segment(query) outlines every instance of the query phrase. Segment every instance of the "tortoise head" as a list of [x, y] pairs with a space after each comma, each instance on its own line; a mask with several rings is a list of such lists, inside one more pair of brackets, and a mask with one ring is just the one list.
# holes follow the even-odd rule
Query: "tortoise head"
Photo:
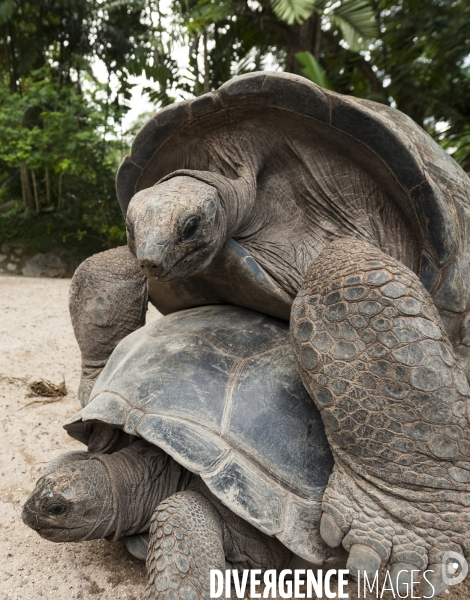
[[107, 523], [104, 515], [113, 513], [111, 486], [106, 469], [99, 460], [90, 459], [88, 452], [72, 452], [61, 455], [50, 464], [43, 475], [38, 481], [34, 490], [24, 505], [22, 516], [23, 521], [45, 539], [56, 542], [68, 542], [99, 538], [106, 534]]
[[129, 248], [136, 258], [145, 275], [167, 283], [196, 273], [207, 267], [226, 241], [226, 220], [217, 189], [210, 185], [191, 176], [175, 176], [168, 180], [141, 191], [134, 196], [129, 206], [127, 217], [127, 234]]

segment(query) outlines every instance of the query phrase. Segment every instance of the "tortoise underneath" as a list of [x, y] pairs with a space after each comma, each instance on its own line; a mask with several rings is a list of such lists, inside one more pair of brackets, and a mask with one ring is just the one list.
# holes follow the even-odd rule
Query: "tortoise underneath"
[[214, 305], [180, 312], [145, 326], [124, 339], [115, 350], [94, 387], [91, 402], [65, 425], [70, 434], [88, 445], [88, 452], [69, 452], [58, 457], [47, 468], [24, 507], [23, 520], [47, 540], [61, 542], [105, 538], [114, 540], [150, 531], [147, 598], [209, 598], [209, 569], [237, 568], [283, 569], [294, 553], [310, 563], [319, 564], [336, 559], [337, 554], [321, 540], [319, 529], [322, 497], [334, 464], [320, 417], [298, 375], [288, 337], [288, 323], [241, 308]]

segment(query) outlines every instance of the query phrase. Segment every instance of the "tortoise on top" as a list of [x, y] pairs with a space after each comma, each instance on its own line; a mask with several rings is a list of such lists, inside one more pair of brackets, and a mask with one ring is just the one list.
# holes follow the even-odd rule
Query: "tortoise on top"
[[419, 568], [438, 563], [449, 548], [466, 551], [467, 498], [470, 491], [466, 406], [468, 391], [465, 375], [469, 370], [469, 258], [468, 238], [470, 181], [456, 163], [412, 121], [394, 109], [322, 90], [301, 77], [276, 73], [257, 73], [233, 79], [214, 93], [164, 109], [141, 130], [119, 172], [117, 182], [119, 199], [127, 218], [129, 254], [125, 248], [87, 261], [75, 274], [70, 305], [83, 359], [82, 402], [118, 339], [142, 324], [147, 296], [164, 314], [203, 303], [228, 302], [290, 320], [294, 350], [305, 386], [320, 409], [337, 465], [323, 500], [322, 536], [332, 546], [342, 543], [351, 552], [349, 567], [374, 569], [381, 564]]

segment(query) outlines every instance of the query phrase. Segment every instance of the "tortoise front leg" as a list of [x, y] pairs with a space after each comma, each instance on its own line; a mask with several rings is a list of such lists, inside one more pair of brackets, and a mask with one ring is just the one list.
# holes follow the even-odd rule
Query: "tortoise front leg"
[[144, 325], [148, 299], [147, 282], [134, 258], [126, 246], [96, 254], [84, 261], [76, 270], [71, 283], [69, 302], [70, 314], [75, 334], [82, 356], [82, 374], [78, 394], [82, 406], [87, 405], [94, 383], [117, 344], [126, 336]]
[[[441, 578], [441, 562], [447, 550], [469, 555], [470, 477], [469, 387], [432, 300], [416, 276], [402, 264], [369, 244], [348, 238], [333, 243], [321, 253], [308, 272], [306, 281], [292, 308], [291, 334], [298, 366], [304, 383], [320, 411], [335, 460], [335, 467], [323, 498], [322, 537], [332, 547], [342, 544], [349, 553], [348, 569], [374, 572], [382, 565], [392, 565], [392, 578], [401, 571], [433, 569], [434, 574], [426, 574], [435, 587], [425, 586], [424, 596], [441, 593], [447, 585]], [[401, 573], [400, 581], [405, 583], [406, 573]]]
[[175, 494], [160, 504], [152, 516], [150, 528], [150, 539], [147, 557], [148, 582], [144, 600], [210, 600], [210, 570], [214, 568], [223, 572], [226, 568], [241, 569], [282, 569], [289, 563], [290, 553], [277, 539], [268, 536], [259, 531], [225, 507], [205, 488], [204, 484], [199, 484], [205, 491], [188, 490]]

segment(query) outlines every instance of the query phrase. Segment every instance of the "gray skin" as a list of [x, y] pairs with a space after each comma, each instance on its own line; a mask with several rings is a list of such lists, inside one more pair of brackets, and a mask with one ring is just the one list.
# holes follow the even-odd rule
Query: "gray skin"
[[[147, 557], [148, 581], [144, 600], [169, 599], [176, 597], [209, 600], [209, 569], [282, 569], [289, 563], [290, 553], [278, 540], [264, 534], [226, 508], [208, 489], [199, 477], [184, 469], [166, 453], [143, 440], [139, 440], [111, 454], [99, 452], [72, 452], [61, 455], [49, 465], [25, 504], [22, 515], [23, 521], [45, 539], [55, 542], [74, 542], [102, 538], [112, 540], [150, 531], [149, 550]], [[109, 425], [95, 426], [91, 445], [98, 446], [101, 437], [105, 444], [109, 441]]]
[[[463, 172], [421, 129], [396, 110], [328, 92], [292, 75], [254, 74], [227, 83], [218, 92], [162, 112], [141, 131], [118, 176], [118, 195], [127, 219], [128, 247], [102, 258], [113, 275], [116, 256], [123, 257], [145, 276], [134, 299], [124, 303], [117, 293], [110, 301], [128, 316], [130, 307], [143, 306], [148, 298], [164, 313], [213, 302], [230, 302], [290, 320], [292, 344], [302, 380], [321, 413], [336, 464], [323, 500], [322, 537], [332, 548], [341, 544], [350, 553], [348, 568], [374, 572], [381, 564], [395, 571], [433, 568], [450, 549], [470, 557], [467, 529], [470, 518], [470, 442], [468, 422], [470, 339], [470, 294], [466, 283], [470, 272], [468, 239], [470, 182]], [[95, 269], [93, 260], [76, 273], [72, 315], [76, 329], [90, 313], [83, 300], [87, 293], [97, 305], [110, 288], [88, 290], [87, 274]], [[95, 321], [88, 330], [99, 330], [110, 354], [121, 327], [119, 315], [105, 333]], [[84, 357], [92, 352], [90, 336], [77, 337]], [[438, 565], [433, 583], [435, 595], [445, 588]]]

